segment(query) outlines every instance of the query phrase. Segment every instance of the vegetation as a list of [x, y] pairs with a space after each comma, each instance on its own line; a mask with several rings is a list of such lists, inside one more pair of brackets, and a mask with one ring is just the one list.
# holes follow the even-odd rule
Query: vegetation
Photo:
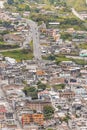
[[10, 6], [11, 5], [14, 3], [14, 0], [7, 0], [7, 2]]
[[48, 128], [50, 129], [46, 129], [49, 130], [54, 130], [52, 128]]
[[29, 44], [31, 48], [32, 51], [33, 49], [33, 40], [31, 40]]
[[53, 86], [53, 89], [56, 91], [60, 89], [64, 89], [65, 88], [65, 84], [60, 84]]
[[33, 57], [33, 56], [32, 52], [24, 53], [23, 50], [15, 50], [13, 51], [9, 51], [3, 52], [1, 53], [5, 56], [11, 57], [17, 60], [18, 61], [25, 60], [29, 60], [30, 58], [30, 61]]
[[80, 44], [77, 46], [81, 49], [87, 49], [87, 43], [82, 43], [84, 44]]
[[87, 61], [83, 60], [85, 59], [79, 59], [67, 58], [65, 56], [61, 56], [56, 58], [56, 63], [58, 64], [63, 61], [72, 61], [79, 65], [86, 65], [87, 63]]
[[74, 8], [78, 11], [87, 10], [86, 0], [66, 0], [67, 6], [73, 7]]
[[0, 35], [2, 35], [2, 36], [9, 33], [9, 31], [7, 30], [3, 31], [0, 31]]
[[49, 119], [53, 117], [52, 116], [54, 113], [54, 108], [51, 106], [44, 106], [43, 111], [45, 119]]
[[24, 92], [26, 96], [29, 96], [33, 99], [37, 99], [38, 97], [37, 93], [37, 89], [34, 87], [26, 87], [23, 89], [23, 93]]
[[66, 121], [64, 122], [68, 123], [68, 121], [70, 118], [70, 116], [66, 115], [67, 116], [63, 118], [62, 121]]
[[52, 61], [55, 60], [55, 55], [49, 55], [47, 58], [47, 59]]
[[55, 15], [50, 15], [38, 13], [32, 12], [30, 16], [30, 17], [33, 21], [38, 22], [38, 24], [42, 22], [40, 21], [44, 21], [46, 24], [48, 28], [52, 28], [54, 26], [50, 25], [49, 26], [49, 22], [55, 22], [55, 21], [60, 23], [60, 25], [55, 25], [56, 28], [64, 29], [71, 28], [71, 27], [77, 30], [86, 30], [86, 28], [84, 24], [85, 23], [81, 21], [81, 20], [70, 14], [69, 15], [73, 17], [65, 16], [65, 13], [64, 16], [59, 16], [56, 12]]
[[[85, 59], [78, 59], [68, 58], [64, 55], [51, 55], [54, 56], [55, 60], [57, 65], [59, 65], [60, 62], [65, 61], [72, 61], [79, 65], [86, 65], [87, 64], [87, 60], [86, 62]], [[47, 56], [47, 57], [43, 57], [43, 59], [47, 60], [51, 60], [53, 59], [48, 58], [52, 56]]]
[[20, 4], [18, 5], [17, 6], [17, 11], [30, 11], [30, 9], [29, 5], [25, 4]]
[[19, 45], [9, 45], [4, 42], [0, 42], [0, 50], [1, 50], [5, 49], [4, 50], [8, 49], [12, 49], [19, 48]]
[[82, 59], [73, 59], [74, 62], [79, 65], [87, 65], [87, 60], [86, 62], [84, 58]]
[[70, 40], [71, 42], [72, 39], [72, 35], [68, 33], [61, 33], [61, 39], [66, 40]]
[[63, 108], [61, 106], [57, 106], [58, 110], [59, 109]]
[[61, 55], [62, 56], [57, 56], [56, 59], [56, 63], [58, 64], [63, 61], [71, 61], [72, 59], [64, 57], [66, 56]]
[[47, 86], [45, 86], [47, 85], [40, 82], [38, 82], [37, 85], [38, 85], [38, 89], [41, 90], [45, 90]]

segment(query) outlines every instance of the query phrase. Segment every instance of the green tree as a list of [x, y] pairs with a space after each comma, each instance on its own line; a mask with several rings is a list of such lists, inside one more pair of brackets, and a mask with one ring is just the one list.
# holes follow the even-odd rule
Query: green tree
[[64, 122], [68, 123], [68, 121], [70, 118], [70, 116], [66, 115], [67, 116], [63, 118], [62, 121], [66, 121]]
[[30, 9], [29, 5], [26, 5], [25, 7], [25, 11], [30, 11]]
[[23, 93], [24, 92], [26, 96], [29, 96], [33, 98], [31, 99], [37, 99], [38, 97], [37, 93], [37, 89], [34, 87], [26, 87], [23, 89]]
[[11, 5], [14, 3], [14, 0], [7, 0], [7, 3]]
[[51, 61], [55, 60], [55, 55], [50, 55], [49, 57], [48, 55], [48, 60], [52, 60]]
[[47, 86], [45, 86], [47, 85], [40, 82], [38, 82], [37, 85], [38, 85], [38, 89], [45, 90]]
[[44, 105], [43, 111], [45, 119], [50, 119], [54, 113], [54, 108], [51, 106], [47, 106], [49, 105], [45, 106]]
[[62, 33], [61, 35], [61, 39], [66, 40], [72, 40], [72, 35], [68, 33]]

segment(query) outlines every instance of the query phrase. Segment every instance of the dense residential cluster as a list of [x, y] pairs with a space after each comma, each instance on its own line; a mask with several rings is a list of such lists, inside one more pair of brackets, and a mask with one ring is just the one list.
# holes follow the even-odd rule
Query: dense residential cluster
[[[18, 63], [14, 62], [14, 64], [10, 61], [13, 59], [7, 59], [3, 61], [3, 57], [0, 63], [0, 76], [1, 86], [0, 90], [2, 94], [1, 96], [0, 94], [0, 116], [2, 127], [13, 128], [17, 128], [17, 126], [21, 126], [23, 128], [29, 127], [29, 130], [31, 126], [36, 128], [37, 129], [39, 128], [37, 127], [46, 128], [52, 126], [57, 128], [57, 129], [61, 128], [62, 129], [74, 129], [79, 130], [87, 127], [86, 125], [86, 121], [87, 115], [86, 117], [87, 110], [86, 112], [87, 92], [87, 79], [86, 81], [87, 73], [87, 66], [82, 67], [81, 65], [78, 65], [71, 61], [65, 61], [61, 62], [58, 66], [54, 61], [43, 61], [37, 63], [37, 61], [33, 60], [23, 61]], [[47, 116], [45, 115], [44, 110], [46, 106], [50, 106], [54, 108], [55, 111], [53, 113], [50, 118], [49, 111]], [[32, 126], [32, 123], [34, 123], [37, 125]], [[28, 88], [32, 88], [29, 91]], [[46, 117], [47, 121], [45, 119]]]
[[49, 0], [50, 6], [47, 7], [47, 3], [44, 4], [44, 0], [40, 4], [40, 1], [36, 0], [27, 1], [28, 4], [24, 3], [24, 0], [19, 0], [17, 3], [17, 0], [7, 0], [5, 4], [0, 0], [0, 129], [3, 130], [87, 130], [87, 29], [85, 20], [87, 20], [87, 11], [79, 11], [79, 13], [73, 8], [70, 10], [64, 1], [60, 0], [63, 2]]

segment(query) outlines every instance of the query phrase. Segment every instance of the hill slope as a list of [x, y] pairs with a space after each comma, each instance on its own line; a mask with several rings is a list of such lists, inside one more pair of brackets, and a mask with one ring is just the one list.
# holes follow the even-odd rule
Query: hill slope
[[86, 0], [66, 0], [67, 4], [68, 5], [74, 8], [78, 11], [87, 10], [87, 7]]

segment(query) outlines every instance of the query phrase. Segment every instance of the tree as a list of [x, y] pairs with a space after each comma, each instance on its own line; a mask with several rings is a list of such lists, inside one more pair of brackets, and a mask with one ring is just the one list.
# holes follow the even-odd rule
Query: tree
[[38, 98], [37, 91], [35, 87], [26, 87], [23, 89], [23, 93], [24, 92], [26, 96], [29, 96], [33, 98], [31, 99], [37, 99]]
[[2, 25], [7, 28], [11, 27], [11, 22], [7, 21], [4, 21]]
[[62, 33], [61, 35], [61, 39], [66, 40], [72, 40], [72, 35], [68, 33]]
[[48, 60], [52, 60], [51, 61], [55, 60], [55, 56], [54, 55], [50, 55], [49, 57], [48, 55]]
[[30, 9], [29, 5], [26, 5], [25, 7], [25, 11], [30, 11]]
[[51, 106], [47, 106], [49, 105], [45, 106], [44, 105], [43, 111], [45, 119], [50, 119], [54, 113], [54, 108]]
[[54, 85], [53, 87], [55, 91], [59, 90], [60, 89], [64, 89], [65, 88], [65, 84], [56, 84], [58, 85]]
[[40, 82], [38, 82], [37, 85], [38, 85], [38, 89], [45, 90], [47, 86], [45, 86], [47, 85]]
[[14, 0], [7, 0], [7, 3], [11, 5], [14, 3]]
[[68, 123], [68, 121], [70, 118], [70, 116], [66, 115], [67, 116], [63, 118], [62, 121], [66, 121], [64, 122]]

